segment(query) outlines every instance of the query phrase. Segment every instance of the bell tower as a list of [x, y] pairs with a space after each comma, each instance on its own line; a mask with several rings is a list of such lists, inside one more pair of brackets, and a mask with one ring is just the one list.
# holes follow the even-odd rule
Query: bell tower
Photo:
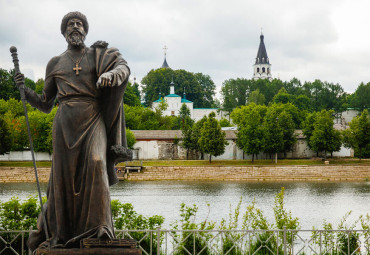
[[254, 68], [254, 72], [253, 79], [267, 79], [272, 80], [271, 71], [271, 67], [264, 42], [264, 36], [261, 31], [260, 40], [260, 42], [258, 51], [255, 63], [253, 66]]

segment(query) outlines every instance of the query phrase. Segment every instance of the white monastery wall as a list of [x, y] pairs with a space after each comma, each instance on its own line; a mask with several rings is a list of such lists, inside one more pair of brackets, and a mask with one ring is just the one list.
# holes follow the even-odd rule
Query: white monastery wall
[[[12, 151], [8, 153], [3, 154], [5, 155], [0, 155], [0, 161], [32, 161], [32, 158], [31, 151]], [[46, 152], [35, 152], [35, 157], [36, 161], [51, 161], [52, 157], [52, 155]]]

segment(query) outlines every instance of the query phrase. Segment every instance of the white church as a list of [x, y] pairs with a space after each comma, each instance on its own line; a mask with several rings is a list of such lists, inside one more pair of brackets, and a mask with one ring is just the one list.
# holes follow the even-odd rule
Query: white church
[[180, 95], [175, 94], [175, 85], [173, 81], [170, 84], [170, 93], [162, 98], [161, 97], [157, 100], [152, 103], [152, 109], [154, 110], [158, 107], [162, 100], [165, 100], [168, 106], [166, 110], [163, 113], [164, 116], [179, 116], [180, 108], [184, 103], [190, 111], [191, 118], [196, 121], [200, 120], [204, 115], [208, 116], [213, 111], [216, 115], [216, 119], [221, 120], [219, 119], [226, 118], [226, 112], [222, 111], [217, 108], [193, 108], [193, 102], [187, 99], [185, 92], [182, 98]]
[[[203, 118], [203, 116], [208, 116], [213, 111], [216, 115], [216, 119], [220, 120], [226, 117], [227, 112], [222, 111], [217, 108], [193, 108], [193, 102], [187, 99], [185, 92], [182, 98], [180, 95], [175, 94], [175, 85], [173, 81], [170, 84], [170, 93], [162, 98], [160, 94], [158, 99], [152, 103], [152, 109], [154, 110], [158, 107], [162, 100], [165, 100], [168, 106], [166, 110], [163, 113], [164, 116], [179, 116], [180, 108], [184, 103], [190, 111], [190, 116], [193, 120], [197, 121]], [[166, 60], [166, 51], [165, 53], [164, 61], [161, 68], [170, 68]]]

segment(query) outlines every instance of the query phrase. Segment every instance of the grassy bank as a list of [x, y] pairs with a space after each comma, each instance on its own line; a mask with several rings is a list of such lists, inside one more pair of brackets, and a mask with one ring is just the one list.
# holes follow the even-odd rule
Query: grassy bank
[[[251, 160], [216, 160], [211, 162], [210, 164], [208, 160], [142, 160], [143, 166], [241, 166], [264, 165], [276, 165], [275, 163], [271, 162], [271, 160], [255, 160], [252, 164]], [[321, 160], [307, 159], [286, 159], [284, 160], [278, 160], [277, 166], [278, 165], [282, 166], [285, 165], [322, 165], [325, 163]], [[370, 160], [348, 159], [329, 159], [330, 164], [340, 165], [357, 164], [370, 164]], [[13, 161], [4, 161], [0, 163], [0, 167], [32, 167], [33, 165], [31, 161], [26, 161], [21, 162]], [[51, 162], [45, 161], [37, 162], [37, 167], [51, 167]], [[142, 163], [139, 161], [133, 161], [126, 164], [131, 165], [139, 165]], [[124, 162], [118, 165], [120, 166], [124, 166]]]

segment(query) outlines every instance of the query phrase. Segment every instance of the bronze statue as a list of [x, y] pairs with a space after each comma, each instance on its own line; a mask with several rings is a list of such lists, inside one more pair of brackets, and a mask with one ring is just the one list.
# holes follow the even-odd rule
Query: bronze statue
[[[46, 113], [50, 112], [57, 98], [60, 105], [53, 121], [53, 158], [51, 172], [47, 192], [48, 201], [44, 206], [49, 239], [46, 240], [40, 213], [37, 232], [31, 234], [28, 243], [31, 250], [41, 247], [56, 248], [68, 248], [79, 247], [81, 240], [85, 238], [98, 238], [102, 240], [114, 239], [114, 232], [111, 211], [109, 186], [118, 182], [113, 166], [117, 160], [124, 158], [127, 151], [121, 149], [122, 143], [122, 99], [130, 73], [129, 67], [116, 48], [107, 48], [107, 43], [99, 41], [89, 47], [85, 47], [84, 40], [89, 28], [86, 16], [79, 12], [71, 12], [64, 16], [61, 26], [61, 31], [68, 43], [68, 49], [62, 54], [51, 59], [48, 64], [46, 70], [45, 86], [41, 95], [36, 94], [33, 90], [26, 88], [25, 95], [28, 102], [33, 106]], [[19, 73], [14, 76], [18, 86], [24, 82], [24, 76]]]

